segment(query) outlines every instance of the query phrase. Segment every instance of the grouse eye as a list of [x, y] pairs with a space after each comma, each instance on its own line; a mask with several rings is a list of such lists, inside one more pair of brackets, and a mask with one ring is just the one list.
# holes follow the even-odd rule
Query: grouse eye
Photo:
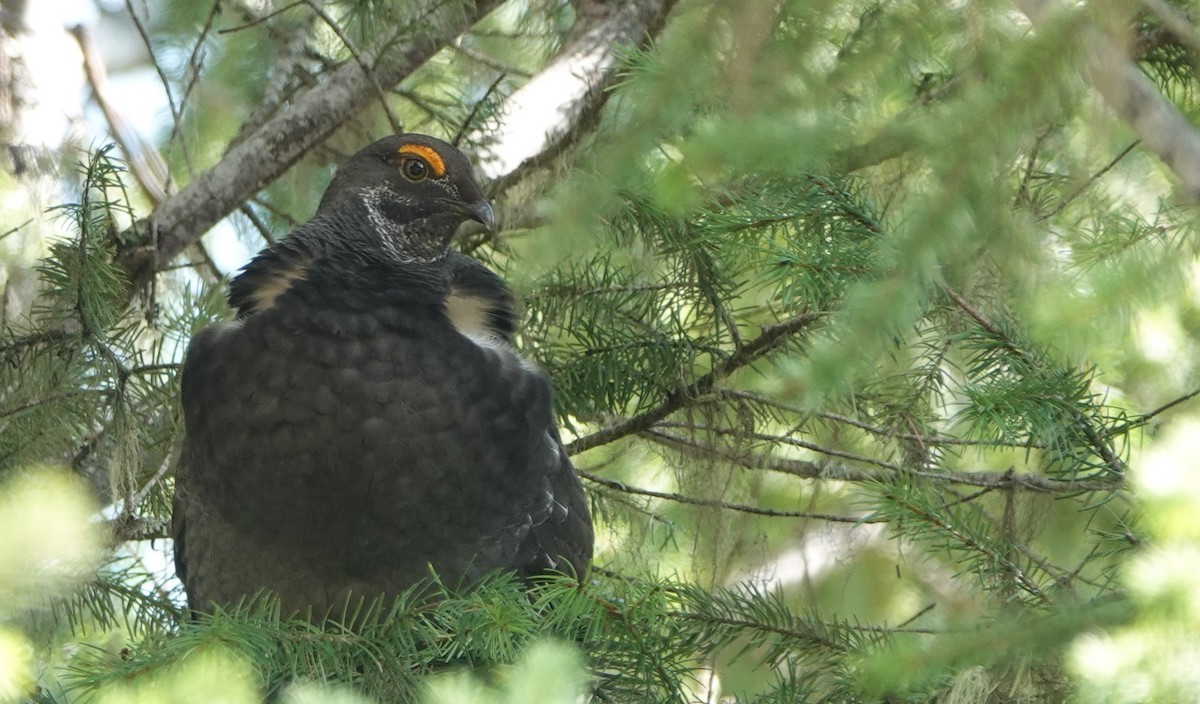
[[429, 170], [428, 164], [424, 161], [415, 157], [408, 157], [401, 162], [400, 169], [403, 175], [409, 180], [415, 182], [423, 180], [427, 177]]

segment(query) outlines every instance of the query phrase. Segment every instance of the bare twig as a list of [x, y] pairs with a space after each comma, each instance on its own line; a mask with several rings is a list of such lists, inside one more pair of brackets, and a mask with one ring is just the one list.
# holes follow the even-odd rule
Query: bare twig
[[55, 403], [78, 397], [93, 395], [107, 395], [107, 391], [99, 391], [77, 390], [52, 394], [20, 403], [8, 408], [0, 409], [0, 419], [7, 418], [44, 405]]
[[901, 470], [897, 472], [884, 472], [860, 469], [829, 462], [816, 462], [752, 453], [724, 446], [697, 442], [671, 434], [648, 430], [639, 434], [700, 458], [723, 460], [750, 469], [773, 471], [801, 478], [851, 482], [889, 482], [899, 475], [950, 484], [979, 487], [989, 490], [1018, 490], [1047, 493], [1113, 492], [1122, 488], [1121, 482], [1109, 480], [1086, 480], [1058, 479], [1030, 473], [980, 471], [972, 472], [935, 472], [924, 470]]
[[663, 499], [686, 504], [717, 508], [751, 514], [772, 517], [800, 518], [857, 524], [877, 522], [885, 522], [884, 519], [872, 519], [868, 516], [854, 516], [798, 511], [788, 511], [769, 509], [751, 505], [688, 496], [676, 493], [655, 491], [630, 486], [624, 483], [598, 476], [586, 470], [578, 470], [580, 476], [594, 483], [619, 492]]
[[456, 53], [502, 74], [528, 78], [532, 77], [532, 73], [502, 62], [465, 46], [460, 42], [455, 42], [449, 47]]
[[238, 209], [243, 215], [259, 233], [269, 246], [275, 244], [276, 239], [266, 224], [258, 216], [249, 205], [243, 205]]
[[133, 496], [131, 504], [125, 507], [128, 512], [132, 513], [141, 502], [148, 496], [150, 492], [166, 475], [168, 471], [177, 464], [180, 450], [178, 432], [171, 434], [168, 444], [168, 451], [164, 453], [163, 460], [154, 473]]
[[142, 21], [134, 9], [132, 0], [126, 0], [125, 5], [131, 19], [145, 47], [151, 58], [151, 63], [154, 67], [164, 91], [174, 123], [178, 124], [181, 118], [179, 107], [176, 103], [170, 87], [170, 82], [154, 54], [153, 47], [149, 34]]
[[1116, 156], [1068, 195], [1062, 199], [1054, 209], [1037, 219], [1041, 220], [1049, 219], [1060, 213], [1075, 199], [1089, 188], [1136, 148], [1141, 143], [1135, 140], [1119, 153]]
[[1035, 167], [1043, 144], [1051, 133], [1051, 126], [1046, 126], [1040, 131], [1026, 160], [1026, 166], [1022, 175], [1014, 200], [1014, 206], [1028, 199]]
[[167, 198], [169, 179], [168, 167], [155, 148], [135, 131], [121, 115], [108, 95], [107, 72], [101, 55], [89, 30], [82, 25], [76, 25], [69, 30], [78, 43], [83, 56], [85, 72], [95, 100], [104, 116], [112, 135], [126, 156], [131, 172], [150, 200], [156, 205]]
[[266, 199], [257, 196], [249, 199], [249, 202], [262, 208], [281, 220], [293, 229], [300, 226], [301, 222], [291, 214], [281, 209]]
[[1200, 389], [1196, 389], [1157, 408], [1143, 415], [1136, 419], [1137, 425], [1142, 425], [1164, 412], [1176, 406], [1186, 402], [1200, 395]]
[[931, 602], [919, 610], [913, 615], [893, 628], [896, 630], [906, 630], [909, 625], [914, 622], [922, 616], [932, 610], [936, 607], [936, 602]]
[[431, 119], [444, 124], [449, 124], [453, 122], [453, 118], [444, 107], [437, 104], [433, 100], [421, 95], [415, 91], [407, 89], [403, 87], [398, 87], [392, 90], [392, 93], [403, 98], [428, 115]]
[[310, 4], [307, 0], [297, 0], [263, 15], [247, 21], [243, 24], [234, 27], [217, 30], [217, 34], [226, 34], [241, 31], [250, 28], [267, 21], [276, 16], [294, 8]]
[[475, 120], [483, 106], [486, 103], [499, 87], [500, 83], [504, 81], [507, 75], [502, 73], [496, 77], [486, 90], [481, 98], [475, 101], [471, 109], [468, 114], [463, 120], [450, 142], [456, 146], [460, 146], [463, 138], [467, 130]]
[[398, 134], [404, 131], [401, 123], [392, 110], [386, 95], [375, 74], [368, 65], [352, 40], [342, 29], [338, 22], [326, 12], [316, 0], [304, 0], [307, 5], [338, 37], [360, 68], [374, 91], [394, 133]]
[[762, 394], [738, 389], [723, 388], [716, 391], [719, 395], [736, 399], [742, 399], [792, 413], [802, 417], [812, 416], [858, 428], [879, 437], [901, 439], [931, 445], [946, 445], [1000, 447], [1039, 448], [1034, 444], [1005, 442], [984, 440], [975, 440], [938, 435], [926, 435], [896, 431], [868, 423], [846, 415], [828, 411], [811, 411]]
[[195, 41], [187, 62], [188, 71], [183, 93], [179, 103], [179, 113], [174, 120], [166, 148], [169, 153], [177, 142], [179, 146], [180, 152], [190, 175], [193, 168], [190, 151], [187, 144], [182, 135], [182, 115], [193, 92], [201, 76], [204, 57], [204, 47], [208, 34], [213, 30], [213, 26], [220, 10], [221, 3], [217, 0], [213, 1], [199, 35]]
[[31, 218], [18, 225], [0, 234], [0, 241], [5, 238], [18, 232], [33, 222], [33, 218]]
[[[316, 79], [311, 72], [310, 63], [318, 64], [326, 70], [335, 68], [337, 64], [308, 45], [318, 18], [311, 13], [305, 13], [298, 23], [267, 23], [262, 32], [277, 47], [271, 65], [266, 71], [267, 81], [263, 86], [261, 99], [242, 122], [238, 132], [226, 147], [230, 148], [280, 110], [285, 109], [287, 104], [298, 91], [316, 85]], [[232, 9], [253, 26], [258, 24], [259, 17], [252, 8], [247, 5], [248, 0], [234, 0]], [[287, 7], [306, 7], [304, 0], [298, 0]], [[271, 17], [278, 13], [269, 13], [266, 17]]]
[[[739, 440], [752, 440], [780, 445], [788, 445], [831, 457], [874, 466], [898, 472], [905, 471], [902, 467], [892, 462], [833, 448], [823, 446], [795, 437], [790, 434], [773, 434], [748, 431], [744, 429], [736, 429], [708, 426], [699, 427], [691, 424], [671, 422], [665, 420], [656, 424], [655, 428], [664, 428], [698, 430], [715, 435], [732, 437]], [[671, 435], [672, 439], [680, 436]]]
[[204, 268], [213, 276], [214, 280], [220, 280], [224, 275], [220, 270], [206, 247], [202, 241], [198, 241], [193, 245]]
[[833, 172], [850, 173], [899, 157], [916, 147], [920, 142], [918, 131], [914, 129], [914, 115], [919, 108], [924, 108], [951, 93], [966, 82], [964, 73], [953, 77], [930, 90], [920, 91], [914, 100], [873, 138], [864, 143], [843, 149], [833, 155], [831, 162]]

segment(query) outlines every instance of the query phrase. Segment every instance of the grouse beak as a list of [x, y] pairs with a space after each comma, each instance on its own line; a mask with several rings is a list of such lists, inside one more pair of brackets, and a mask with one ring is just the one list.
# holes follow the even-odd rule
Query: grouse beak
[[494, 233], [496, 229], [495, 215], [491, 206], [486, 200], [480, 200], [467, 206], [466, 212], [469, 217], [483, 225], [488, 232]]

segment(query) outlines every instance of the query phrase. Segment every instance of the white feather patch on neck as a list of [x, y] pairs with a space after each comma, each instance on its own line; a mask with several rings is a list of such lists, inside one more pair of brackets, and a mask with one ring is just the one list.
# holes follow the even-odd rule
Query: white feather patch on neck
[[503, 336], [488, 325], [488, 315], [492, 306], [488, 300], [472, 294], [453, 286], [445, 301], [446, 316], [459, 333], [478, 346], [516, 359], [522, 368], [531, 373], [540, 373], [538, 366], [520, 354]]
[[452, 288], [445, 301], [446, 314], [451, 323], [461, 334], [482, 346], [490, 347], [505, 346], [504, 339], [488, 326], [488, 317], [491, 306], [488, 300], [469, 294], [458, 288]]

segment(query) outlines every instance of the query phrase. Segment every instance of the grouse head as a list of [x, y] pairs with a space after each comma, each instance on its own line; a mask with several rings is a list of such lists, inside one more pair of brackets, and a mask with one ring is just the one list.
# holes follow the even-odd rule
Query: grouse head
[[359, 151], [339, 169], [318, 206], [318, 214], [353, 213], [356, 218], [366, 218], [367, 231], [378, 236], [383, 250], [399, 261], [431, 261], [443, 256], [457, 227], [467, 220], [475, 220], [491, 230], [495, 225], [493, 211], [476, 180], [469, 159], [455, 147], [436, 138], [415, 134], [399, 134], [382, 139]]
[[465, 221], [474, 220], [494, 230], [493, 211], [476, 180], [469, 159], [454, 146], [435, 138], [416, 134], [399, 134], [377, 141], [358, 152], [339, 169], [322, 198], [314, 218], [287, 237], [260, 252], [230, 284], [229, 301], [242, 319], [273, 306], [278, 298], [307, 276], [314, 260], [331, 254], [348, 252], [359, 258], [410, 265], [444, 261], [456, 229]]

